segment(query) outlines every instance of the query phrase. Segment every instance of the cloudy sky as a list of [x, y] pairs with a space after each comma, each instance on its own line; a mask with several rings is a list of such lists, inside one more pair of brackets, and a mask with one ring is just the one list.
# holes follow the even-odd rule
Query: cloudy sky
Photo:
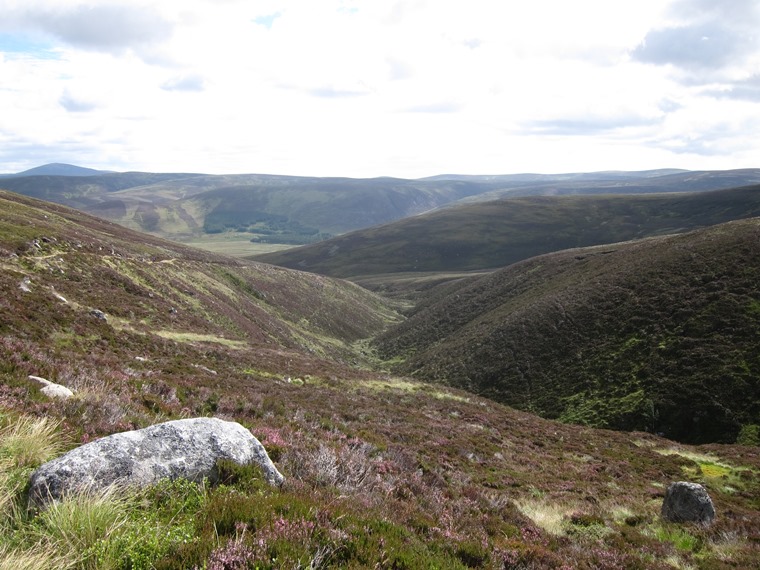
[[565, 172], [662, 168], [713, 169], [760, 167], [760, 4], [754, 0], [41, 0], [0, 0], [0, 172], [14, 172], [49, 162], [65, 162], [94, 168], [164, 172], [259, 173], [362, 177], [379, 175], [417, 177], [445, 173]]

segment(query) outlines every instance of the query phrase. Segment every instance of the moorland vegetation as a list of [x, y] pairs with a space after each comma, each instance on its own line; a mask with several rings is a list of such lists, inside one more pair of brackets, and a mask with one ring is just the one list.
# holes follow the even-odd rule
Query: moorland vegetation
[[[559, 423], [441, 383], [428, 383], [397, 374], [390, 369], [409, 366], [461, 333], [475, 349], [489, 337], [475, 334], [463, 311], [482, 313], [526, 336], [526, 348], [542, 330], [530, 315], [571, 331], [569, 339], [583, 347], [594, 331], [605, 331], [599, 352], [580, 360], [622, 379], [667, 359], [658, 349], [685, 356], [674, 360], [673, 371], [707, 368], [729, 348], [728, 356], [746, 359], [729, 378], [757, 387], [754, 261], [757, 221], [733, 223], [671, 238], [528, 259], [521, 266], [535, 270], [518, 279], [511, 267], [487, 276], [433, 283], [425, 293], [428, 300], [412, 308], [386, 299], [345, 280], [237, 260], [128, 230], [121, 226], [57, 205], [0, 192], [0, 568], [410, 568], [700, 569], [756, 568], [760, 559], [760, 450], [754, 412], [731, 402], [745, 428], [724, 430], [744, 445], [716, 443], [693, 445], [652, 434], [653, 425], [615, 426], [649, 431], [615, 431], [565, 422], [594, 420], [607, 412], [591, 399]], [[282, 488], [267, 486], [258, 469], [219, 464], [220, 484], [196, 484], [179, 480], [125, 493], [75, 495], [43, 511], [28, 508], [25, 485], [35, 466], [91, 439], [172, 419], [209, 415], [242, 422], [264, 444], [286, 480]], [[667, 484], [678, 479], [699, 482], [709, 490], [718, 514], [712, 527], [667, 523], [658, 516]], [[675, 269], [677, 288], [663, 306], [690, 294], [691, 311], [653, 328], [645, 319], [664, 319], [663, 310], [649, 313], [657, 293], [667, 290], [667, 266]], [[66, 400], [49, 399], [28, 379], [29, 374], [47, 378], [70, 387], [75, 395]], [[607, 300], [610, 318], [626, 324], [623, 333], [603, 322], [602, 307], [585, 315], [579, 307], [584, 303]], [[513, 288], [523, 287], [522, 316], [513, 316], [500, 305], [516, 303]], [[616, 306], [635, 298], [643, 310], [635, 313], [635, 304], [615, 313]], [[562, 348], [556, 337], [536, 345], [553, 350]], [[624, 277], [641, 274], [643, 284], [636, 289]], [[618, 275], [609, 276], [610, 259], [620, 260]], [[554, 319], [556, 306], [574, 321]], [[495, 366], [484, 354], [473, 365]], [[530, 367], [550, 366], [536, 356]]]
[[446, 383], [551, 418], [599, 427], [657, 432], [680, 441], [733, 443], [743, 428], [760, 421], [760, 362], [758, 348], [760, 281], [760, 219], [755, 218], [718, 225], [688, 233], [596, 247], [574, 249], [535, 257], [489, 274], [466, 278], [430, 291], [411, 311], [407, 320], [380, 336], [377, 342], [382, 357], [396, 360], [396, 370], [427, 380]]
[[384, 177], [365, 179], [268, 175], [262, 174], [212, 175], [193, 173], [102, 172], [70, 165], [50, 164], [2, 178], [3, 188], [26, 195], [74, 207], [140, 231], [180, 241], [192, 241], [205, 247], [210, 236], [212, 247], [219, 233], [233, 234], [243, 242], [253, 239], [263, 243], [308, 244], [335, 235], [400, 219], [461, 201], [486, 201], [504, 197], [575, 194], [645, 194], [661, 192], [699, 192], [760, 183], [760, 169], [697, 172], [672, 170], [632, 172], [602, 172], [548, 175], [542, 174], [522, 174], [499, 176], [438, 176], [415, 180]]
[[760, 215], [760, 185], [694, 193], [665, 193], [659, 194], [538, 196], [510, 198], [448, 207], [391, 223], [349, 233], [309, 246], [255, 256], [255, 260], [359, 281], [369, 276], [415, 272], [459, 272], [497, 269], [538, 255], [573, 248], [613, 243], [687, 231], [716, 224]]

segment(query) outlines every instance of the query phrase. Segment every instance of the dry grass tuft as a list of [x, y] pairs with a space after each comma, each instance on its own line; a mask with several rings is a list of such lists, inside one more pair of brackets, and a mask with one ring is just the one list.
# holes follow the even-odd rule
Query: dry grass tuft
[[0, 546], [0, 570], [47, 570], [56, 569], [61, 570], [75, 566], [75, 560], [67, 559], [59, 554], [54, 548], [49, 546], [38, 545], [30, 550], [13, 549], [7, 546]]
[[88, 553], [98, 542], [107, 540], [116, 533], [127, 521], [132, 501], [127, 495], [119, 494], [115, 486], [96, 493], [83, 493], [72, 495], [61, 501], [52, 503], [39, 515], [40, 533], [40, 542], [47, 544], [58, 552], [63, 552], [66, 556], [86, 562]]
[[566, 522], [568, 518], [576, 509], [572, 506], [564, 504], [552, 504], [542, 500], [523, 500], [515, 502], [515, 505], [522, 514], [531, 520], [534, 524], [548, 533], [555, 536], [564, 536], [566, 533]]
[[35, 418], [23, 416], [12, 423], [0, 429], [0, 463], [17, 467], [30, 467], [39, 465], [53, 458], [63, 450], [64, 445], [58, 433], [59, 422], [48, 418]]

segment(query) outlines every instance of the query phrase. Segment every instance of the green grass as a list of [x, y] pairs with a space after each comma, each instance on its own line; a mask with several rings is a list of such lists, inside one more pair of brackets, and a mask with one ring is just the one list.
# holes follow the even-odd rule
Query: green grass
[[246, 342], [226, 338], [211, 334], [201, 334], [189, 332], [185, 332], [165, 330], [157, 330], [152, 333], [166, 339], [186, 343], [195, 343], [197, 342], [218, 344], [235, 349], [241, 349], [247, 346]]
[[189, 245], [216, 253], [238, 257], [246, 257], [286, 250], [294, 246], [275, 243], [269, 243], [251, 242], [251, 236], [243, 234], [242, 236], [236, 232], [216, 234], [210, 234], [201, 238], [197, 238], [184, 241]]
[[660, 523], [653, 526], [648, 532], [662, 542], [671, 543], [678, 550], [696, 554], [703, 548], [703, 540], [682, 526], [664, 523]]
[[95, 569], [102, 566], [94, 555], [94, 550], [100, 545], [108, 542], [123, 532], [129, 515], [130, 498], [117, 495], [116, 491], [112, 489], [97, 494], [83, 493], [68, 497], [61, 501], [52, 503], [35, 518], [32, 524], [34, 532], [42, 543], [46, 543], [66, 557], [76, 559], [82, 567]]
[[36, 418], [24, 416], [0, 427], [0, 465], [21, 468], [38, 465], [56, 456], [62, 450], [63, 444], [57, 436], [59, 422], [46, 417]]

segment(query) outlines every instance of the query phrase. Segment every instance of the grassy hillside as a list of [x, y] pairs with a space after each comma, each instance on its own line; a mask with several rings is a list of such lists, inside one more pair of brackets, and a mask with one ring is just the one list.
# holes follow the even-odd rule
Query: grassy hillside
[[257, 260], [344, 278], [404, 272], [443, 272], [479, 270], [502, 267], [533, 256], [569, 248], [616, 242], [683, 231], [726, 221], [760, 215], [760, 185], [702, 193], [617, 196], [548, 196], [516, 198], [451, 207], [377, 227], [350, 233], [318, 244], [257, 256]]
[[409, 319], [381, 337], [379, 344], [384, 357], [404, 360], [399, 369], [425, 379], [453, 385], [548, 417], [602, 427], [659, 432], [682, 441], [734, 441], [743, 425], [760, 423], [760, 249], [760, 219], [753, 218], [683, 234], [634, 242], [572, 250], [535, 257], [485, 276], [458, 282], [419, 305]]
[[[381, 299], [353, 285], [323, 277], [234, 260], [174, 244], [60, 207], [2, 192], [0, 206], [0, 568], [80, 569], [413, 568], [655, 569], [756, 567], [760, 546], [760, 448], [718, 445], [693, 447], [643, 433], [611, 432], [549, 421], [458, 390], [416, 382], [369, 369], [374, 360], [365, 340], [398, 318]], [[263, 484], [257, 470], [220, 465], [224, 483], [216, 486], [174, 482], [119, 496], [73, 497], [43, 513], [26, 510], [24, 486], [30, 472], [40, 463], [92, 438], [165, 420], [198, 415], [212, 415], [241, 422], [260, 438], [287, 479], [281, 490]], [[667, 483], [683, 479], [704, 483], [714, 500], [719, 518], [710, 529], [661, 522], [658, 514]], [[75, 396], [67, 401], [47, 400], [26, 377], [34, 373], [74, 388]]]

